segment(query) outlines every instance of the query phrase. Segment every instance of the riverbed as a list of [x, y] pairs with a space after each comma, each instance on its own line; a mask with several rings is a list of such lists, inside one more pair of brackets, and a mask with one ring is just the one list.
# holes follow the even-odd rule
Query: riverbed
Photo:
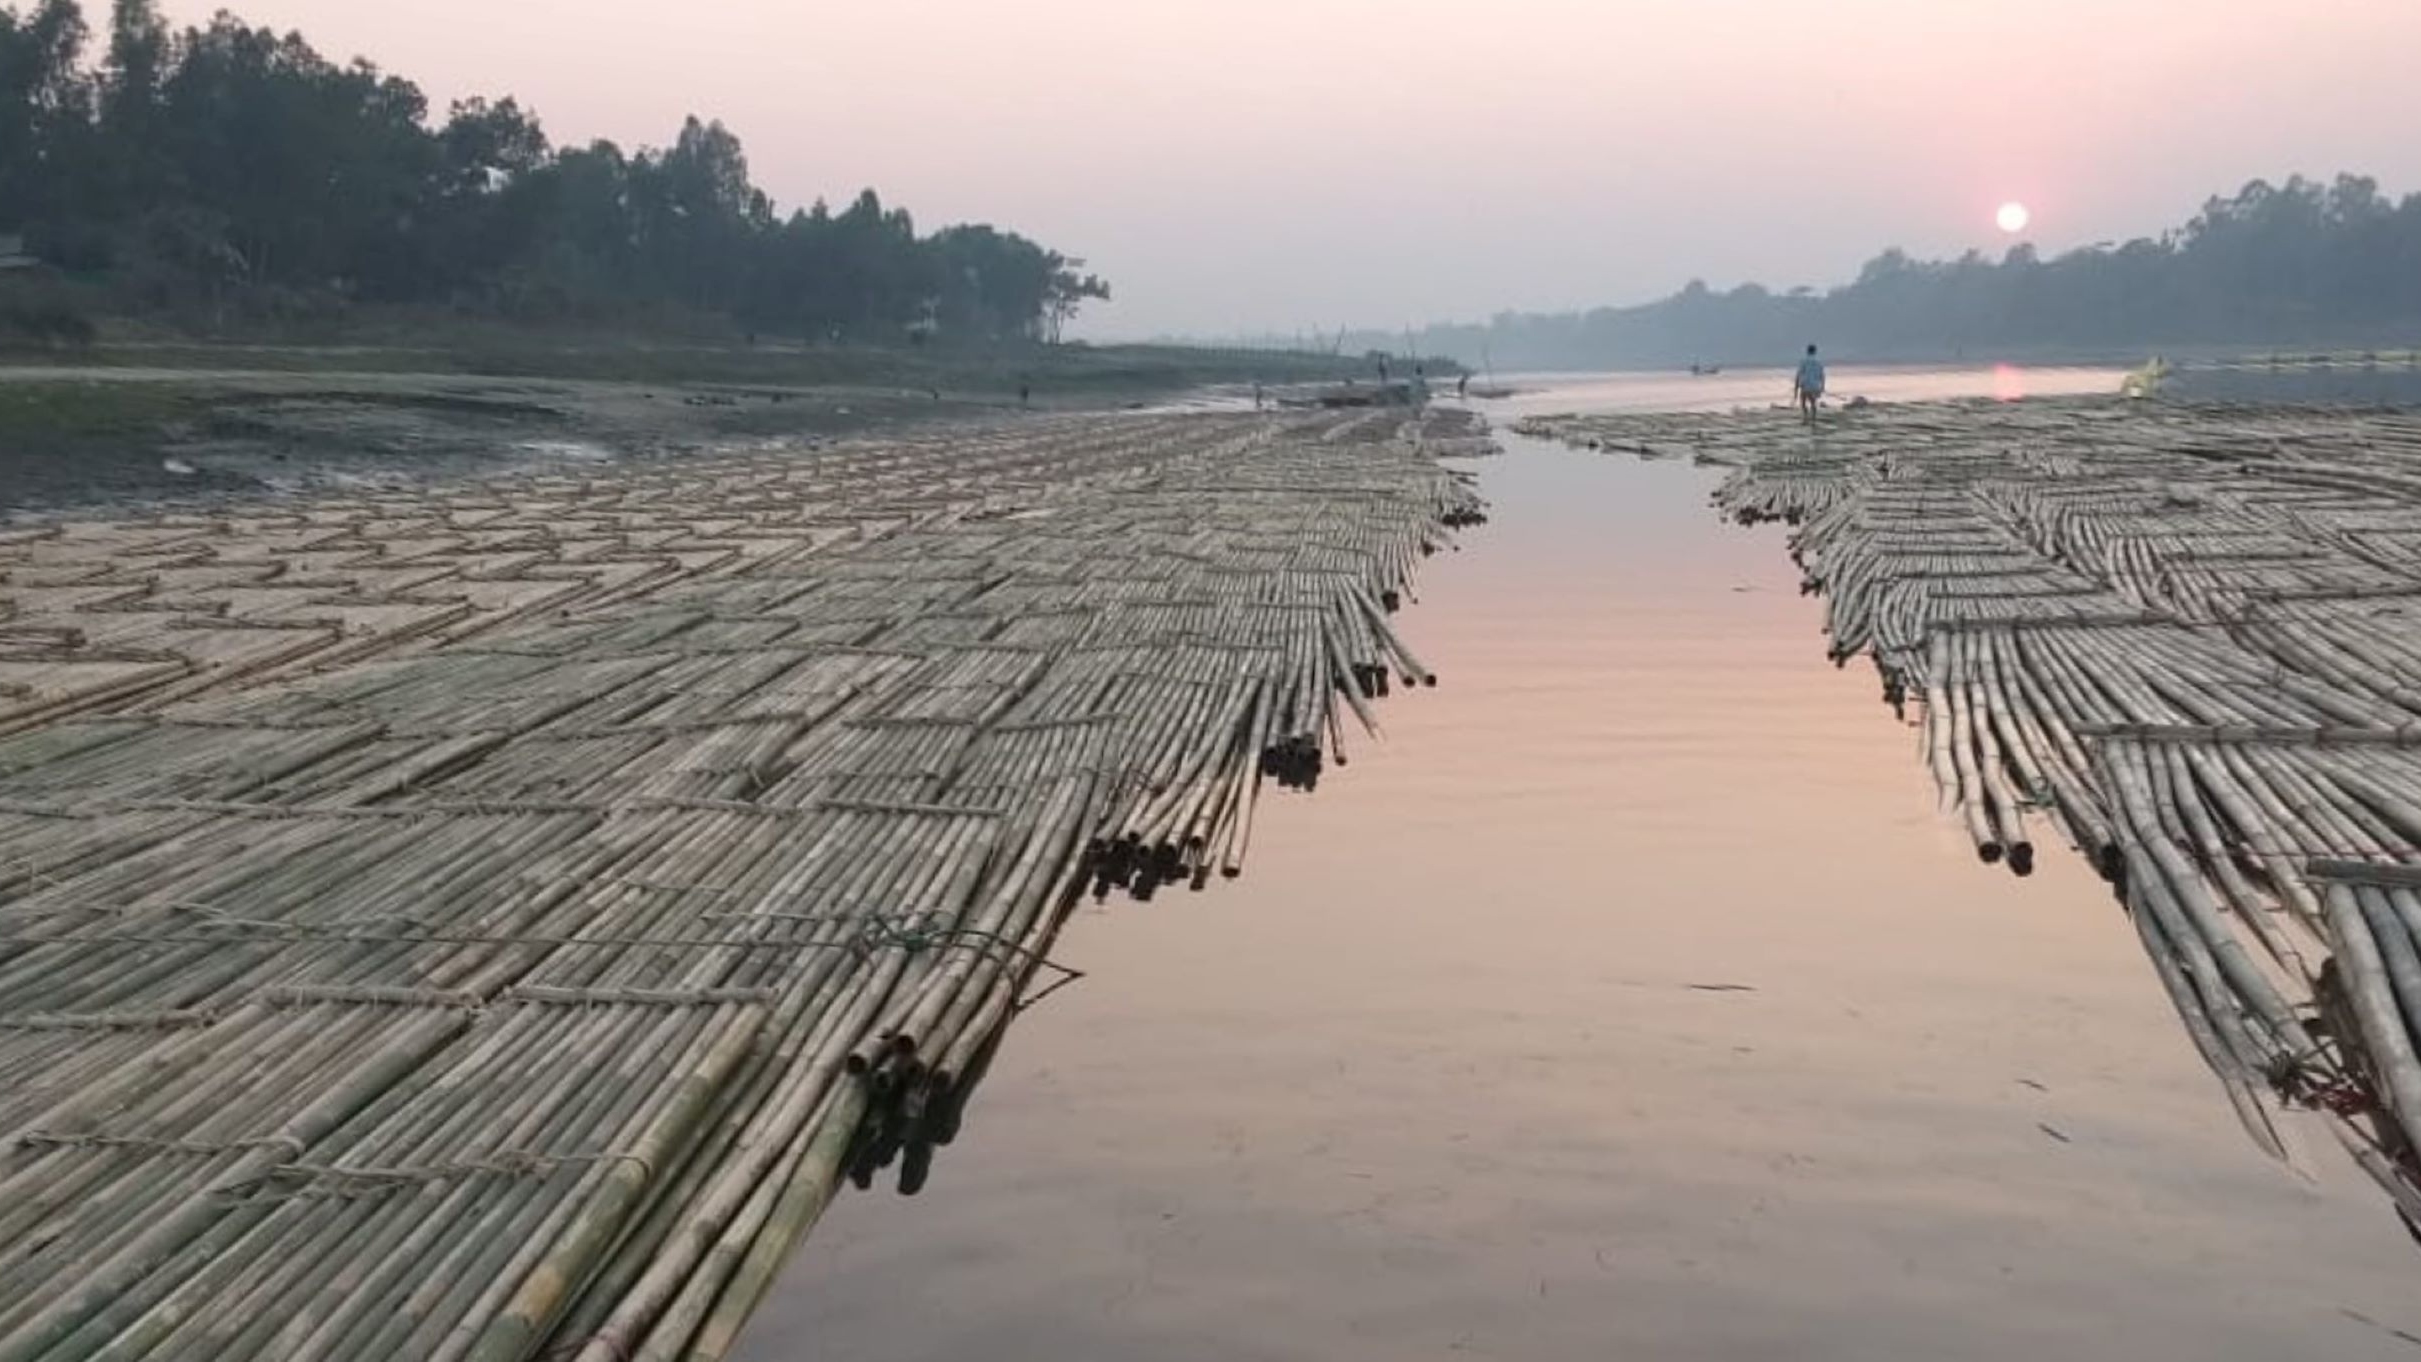
[[[922, 1197], [846, 1193], [797, 1256], [739, 1353], [756, 1359], [1299, 1358], [2408, 1358], [2421, 1331], [2414, 1248], [2374, 1192], [2326, 1148], [2287, 1171], [2250, 1146], [2185, 1038], [2108, 890], [2071, 854], [2047, 854], [2028, 880], [1977, 865], [1866, 663], [1833, 668], [1778, 531], [1727, 527], [1706, 508], [1710, 470], [1559, 450], [1503, 433], [1520, 414], [1619, 406], [1762, 406], [1779, 400], [1782, 374], [1513, 378], [1521, 396], [1486, 406], [1508, 449], [1478, 466], [1494, 521], [1428, 567], [1406, 631], [1442, 683], [1384, 703], [1385, 743], [1352, 743], [1350, 765], [1265, 808], [1246, 877], [1202, 892], [1080, 910], [1055, 954], [1088, 975], [1019, 1022]], [[2111, 390], [2115, 374], [1836, 370], [1835, 393], [1896, 398]]]

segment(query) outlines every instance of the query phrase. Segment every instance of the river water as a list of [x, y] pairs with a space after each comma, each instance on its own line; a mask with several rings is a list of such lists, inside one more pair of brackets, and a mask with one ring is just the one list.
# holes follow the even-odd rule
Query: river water
[[[1564, 451], [1504, 434], [1508, 453], [1481, 466], [1494, 520], [1430, 566], [1403, 626], [1442, 684], [1383, 704], [1384, 744], [1359, 743], [1313, 794], [1265, 803], [1246, 877], [1207, 892], [1081, 909], [1056, 954], [1090, 975], [1020, 1020], [924, 1196], [846, 1192], [790, 1266], [739, 1353], [750, 1359], [1766, 1359], [2411, 1359], [2421, 1341], [2421, 1258], [2378, 1196], [2315, 1138], [2300, 1176], [2256, 1153], [2187, 1043], [2109, 892], [2070, 854], [2047, 855], [2029, 880], [1984, 867], [1937, 809], [1913, 730], [1893, 718], [1866, 663], [1833, 669], [1777, 530], [1727, 527], [1707, 507], [1710, 470]], [[1713, 376], [1540, 376], [1486, 410], [1503, 427], [1528, 410], [1776, 404], [1788, 386], [1780, 372]], [[2112, 390], [2110, 372], [1836, 371], [1834, 391], [1874, 398]]]

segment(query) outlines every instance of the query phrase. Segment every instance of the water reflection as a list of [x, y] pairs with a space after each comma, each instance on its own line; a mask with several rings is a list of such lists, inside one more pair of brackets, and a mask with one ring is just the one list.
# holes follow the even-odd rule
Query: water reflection
[[[1651, 410], [1712, 411], [1789, 407], [1792, 371], [1786, 368], [1761, 368], [1694, 375], [1683, 372], [1634, 372], [1578, 375], [1545, 373], [1507, 376], [1502, 382], [1516, 390], [1511, 398], [1480, 405], [1492, 418], [1580, 411]], [[1876, 402], [1902, 402], [1985, 395], [2003, 397], [2116, 393], [2125, 373], [2117, 368], [2076, 366], [2020, 367], [2006, 364], [1960, 369], [1918, 366], [1834, 365], [1828, 369], [1828, 398], [1842, 403], [1859, 397]]]
[[[1831, 669], [1776, 532], [1727, 529], [1706, 510], [1706, 470], [1555, 451], [1516, 439], [1484, 472], [1496, 517], [1463, 554], [1434, 559], [1408, 625], [1442, 685], [1385, 704], [1390, 739], [1266, 818], [1247, 877], [1204, 894], [1085, 910], [1060, 953], [1091, 976], [1020, 1022], [926, 1196], [846, 1195], [802, 1252], [741, 1350], [750, 1358], [1691, 1358], [2410, 1358], [2414, 1259], [2399, 1230], [2335, 1159], [2312, 1159], [2319, 1183], [2286, 1177], [2245, 1145], [2100, 884], [2064, 855], [2026, 881], [1985, 872], [1935, 811], [1924, 771], [1865, 668]], [[1516, 399], [1568, 411], [1583, 393]]]

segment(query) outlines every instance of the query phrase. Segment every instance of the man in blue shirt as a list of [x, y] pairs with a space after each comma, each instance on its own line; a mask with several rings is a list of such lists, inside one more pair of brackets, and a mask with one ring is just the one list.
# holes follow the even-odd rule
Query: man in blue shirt
[[1805, 357], [1798, 363], [1793, 382], [1794, 400], [1808, 421], [1812, 422], [1815, 418], [1818, 402], [1825, 389], [1826, 375], [1824, 366], [1817, 356], [1817, 346], [1811, 343], [1807, 347]]

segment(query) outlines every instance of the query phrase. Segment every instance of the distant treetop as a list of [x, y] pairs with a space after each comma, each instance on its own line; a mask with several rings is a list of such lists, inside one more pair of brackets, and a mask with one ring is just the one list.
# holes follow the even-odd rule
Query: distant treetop
[[1983, 357], [2006, 350], [2105, 352], [2190, 346], [2411, 345], [2421, 337], [2421, 193], [2391, 201], [2368, 176], [2341, 175], [2326, 183], [2295, 176], [2277, 185], [2257, 179], [2231, 197], [2212, 197], [2182, 226], [2155, 238], [2091, 245], [2047, 260], [2029, 243], [2014, 244], [1997, 262], [1973, 251], [1953, 260], [1922, 261], [1895, 247], [1863, 265], [1854, 282], [1822, 292], [1800, 286], [1780, 295], [1754, 283], [1720, 292], [1695, 279], [1666, 300], [1637, 306], [1555, 314], [1501, 314], [1486, 324], [1433, 326], [1417, 337], [1422, 352], [1491, 357], [1498, 367], [1546, 368], [1785, 361], [1811, 336], [1822, 337], [1827, 354], [1874, 358]]

